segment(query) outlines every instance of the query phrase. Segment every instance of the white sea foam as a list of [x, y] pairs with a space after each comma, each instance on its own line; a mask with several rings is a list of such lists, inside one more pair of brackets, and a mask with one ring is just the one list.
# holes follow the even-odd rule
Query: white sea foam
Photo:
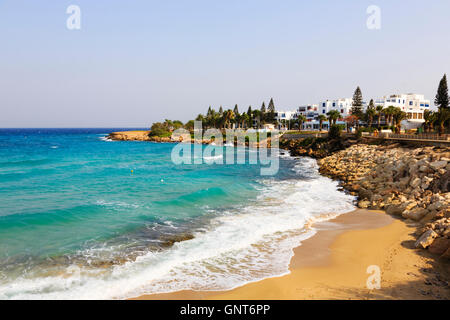
[[114, 141], [106, 136], [101, 136], [103, 137], [99, 137], [99, 141], [100, 140], [108, 142], [110, 142]]
[[314, 228], [308, 227], [312, 221], [330, 218], [353, 209], [353, 197], [337, 191], [337, 183], [317, 173], [317, 165], [313, 159], [301, 158], [293, 170], [303, 173], [309, 172], [307, 179], [278, 181], [274, 179], [262, 180], [261, 193], [256, 203], [236, 209], [212, 220], [206, 232], [197, 233], [194, 239], [177, 243], [168, 250], [148, 253], [139, 257], [135, 261], [116, 266], [109, 272], [102, 270], [69, 268], [65, 275], [27, 279], [20, 279], [11, 284], [0, 286], [0, 298], [27, 299], [94, 299], [125, 298], [147, 293], [156, 293], [176, 291], [185, 289], [204, 290], [217, 290], [230, 289], [260, 279], [289, 273], [288, 265], [293, 254], [293, 248], [299, 245], [301, 241], [312, 236], [315, 232]]

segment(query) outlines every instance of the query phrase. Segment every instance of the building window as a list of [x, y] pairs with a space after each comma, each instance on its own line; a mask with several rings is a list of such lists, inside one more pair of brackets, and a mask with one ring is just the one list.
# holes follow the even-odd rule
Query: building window
[[336, 105], [336, 103], [331, 104], [333, 105], [334, 108]]
[[322, 106], [325, 107], [325, 105], [327, 104], [323, 103]]
[[325, 110], [322, 110], [322, 113], [325, 114]]
[[418, 119], [423, 119], [423, 114], [422, 113], [418, 113]]
[[410, 101], [409, 104], [411, 107], [413, 105], [413, 101]]

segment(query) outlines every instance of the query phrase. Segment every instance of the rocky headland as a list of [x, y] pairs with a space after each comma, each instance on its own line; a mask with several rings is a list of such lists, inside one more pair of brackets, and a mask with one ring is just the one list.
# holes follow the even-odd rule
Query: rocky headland
[[[190, 141], [191, 143], [202, 144], [213, 144], [222, 145], [227, 143], [226, 138], [226, 134], [223, 135], [224, 140], [220, 143], [215, 138], [209, 139], [201, 139], [195, 140], [193, 137], [180, 135], [176, 135], [167, 137], [154, 136], [150, 135], [151, 131], [131, 131], [113, 132], [107, 135], [106, 138], [115, 141], [143, 141], [165, 143], [176, 143]], [[269, 138], [262, 140], [258, 142], [249, 142], [248, 139], [245, 143], [246, 146], [254, 147], [255, 148], [260, 146], [269, 147], [271, 146], [271, 138]], [[236, 140], [232, 142], [234, 146], [238, 145], [238, 141]]]

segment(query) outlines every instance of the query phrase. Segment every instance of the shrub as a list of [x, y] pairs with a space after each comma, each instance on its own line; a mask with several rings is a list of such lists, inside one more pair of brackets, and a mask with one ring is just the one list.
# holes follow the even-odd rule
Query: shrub
[[328, 139], [339, 139], [341, 134], [341, 130], [339, 126], [340, 125], [332, 125], [328, 134]]
[[158, 122], [157, 122], [152, 125], [150, 134], [148, 135], [151, 136], [166, 137], [171, 135], [171, 133], [170, 131], [165, 124]]

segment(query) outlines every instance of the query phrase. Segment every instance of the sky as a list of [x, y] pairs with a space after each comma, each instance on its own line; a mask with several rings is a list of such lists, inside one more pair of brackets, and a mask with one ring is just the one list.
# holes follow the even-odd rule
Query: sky
[[[433, 102], [440, 79], [444, 73], [450, 74], [450, 0], [423, 1], [361, 0], [274, 1], [258, 0], [170, 0], [166, 1], [108, 0], [0, 0], [0, 127], [148, 127], [154, 122], [168, 118], [186, 121], [206, 112], [208, 106], [230, 108], [237, 104], [242, 112], [250, 106], [258, 108], [273, 97], [277, 110], [293, 110], [301, 105], [315, 103], [327, 99], [351, 97], [356, 87], [360, 85], [365, 101], [388, 94], [414, 92], [423, 94]], [[70, 5], [78, 5], [81, 11], [80, 30], [68, 30], [66, 23], [70, 15], [65, 12]], [[381, 29], [369, 29], [366, 23], [370, 15], [366, 11], [370, 5], [379, 6], [381, 14]]]

